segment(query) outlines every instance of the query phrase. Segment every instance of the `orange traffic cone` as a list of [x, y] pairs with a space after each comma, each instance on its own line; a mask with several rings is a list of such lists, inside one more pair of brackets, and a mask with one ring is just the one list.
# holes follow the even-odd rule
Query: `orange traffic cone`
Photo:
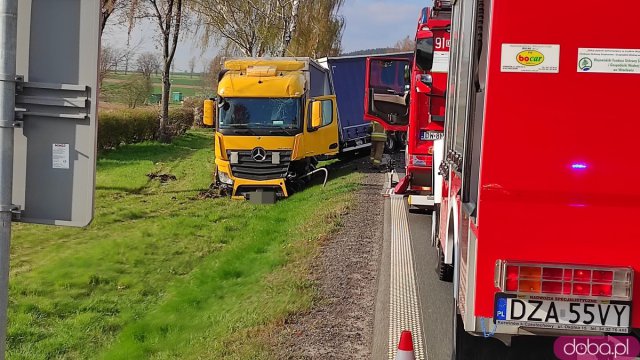
[[412, 335], [410, 331], [402, 331], [395, 359], [398, 360], [415, 360], [413, 345], [412, 339]]

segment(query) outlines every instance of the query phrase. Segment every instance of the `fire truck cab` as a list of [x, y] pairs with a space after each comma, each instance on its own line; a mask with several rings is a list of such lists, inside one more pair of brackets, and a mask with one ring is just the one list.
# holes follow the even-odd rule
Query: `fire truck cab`
[[445, 157], [441, 165], [443, 199], [434, 221], [437, 225], [435, 245], [439, 248], [439, 272], [441, 279], [454, 282], [454, 359], [465, 359], [493, 351], [487, 358], [503, 359], [509, 347], [496, 346], [496, 339], [507, 346], [517, 336], [605, 335], [614, 334], [627, 335], [640, 327], [640, 286], [636, 271], [640, 270], [640, 248], [635, 224], [640, 216], [640, 169], [635, 166], [636, 143], [640, 129], [636, 92], [640, 84], [640, 39], [636, 25], [640, 2], [631, 0], [616, 3], [619, 10], [611, 20], [615, 26], [602, 24], [602, 1], [554, 2], [552, 11], [537, 11], [530, 0], [457, 0], [452, 2], [451, 57], [446, 99]]
[[433, 165], [443, 160], [443, 148], [445, 109], [445, 93], [449, 60], [450, 1], [436, 1], [432, 8], [423, 8], [418, 23], [415, 39], [416, 44], [413, 61], [389, 57], [369, 59], [367, 70], [367, 95], [365, 101], [366, 117], [370, 120], [380, 122], [387, 130], [394, 131], [405, 129], [407, 133], [407, 141], [405, 154], [406, 174], [399, 187], [410, 194], [408, 198], [409, 204], [416, 207], [431, 207], [440, 202], [439, 189], [441, 182]]

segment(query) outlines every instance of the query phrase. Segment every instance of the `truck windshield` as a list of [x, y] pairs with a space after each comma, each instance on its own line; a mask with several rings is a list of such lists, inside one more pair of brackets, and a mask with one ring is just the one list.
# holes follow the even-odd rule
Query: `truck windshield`
[[288, 129], [297, 129], [299, 126], [300, 114], [301, 110], [299, 98], [226, 98], [225, 102], [219, 112], [219, 128], [223, 129], [240, 128], [265, 128]]

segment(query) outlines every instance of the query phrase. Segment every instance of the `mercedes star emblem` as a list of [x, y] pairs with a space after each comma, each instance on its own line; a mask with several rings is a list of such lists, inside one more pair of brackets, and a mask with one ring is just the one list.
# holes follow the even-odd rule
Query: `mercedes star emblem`
[[253, 149], [251, 153], [252, 158], [256, 161], [261, 162], [265, 160], [267, 156], [266, 150], [264, 148], [260, 147], [257, 147]]

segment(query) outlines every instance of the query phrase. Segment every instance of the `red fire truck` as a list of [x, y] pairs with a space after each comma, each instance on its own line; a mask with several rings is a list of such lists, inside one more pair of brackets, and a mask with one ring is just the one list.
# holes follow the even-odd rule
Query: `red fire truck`
[[[640, 1], [619, 0], [612, 27], [602, 23], [602, 15], [611, 4], [602, 1], [554, 2], [551, 12], [536, 8], [530, 0], [456, 0], [452, 10], [451, 56], [447, 97], [443, 193], [436, 244], [440, 250], [440, 278], [454, 282], [454, 359], [474, 358], [500, 343], [509, 344], [521, 335], [581, 335], [626, 334], [640, 327], [640, 280], [635, 274], [640, 268], [640, 242], [635, 237], [635, 223], [640, 215], [640, 171], [635, 166], [636, 141], [640, 130], [636, 92], [640, 85], [640, 39], [637, 28]], [[615, 139], [603, 130], [616, 132]], [[494, 354], [487, 358], [498, 359], [502, 356]]]
[[397, 187], [398, 193], [407, 191], [411, 194], [408, 199], [410, 204], [416, 206], [432, 206], [439, 201], [439, 189], [434, 189], [434, 184], [440, 185], [442, 181], [438, 178], [433, 163], [440, 163], [443, 157], [443, 146], [445, 110], [445, 92], [449, 65], [450, 25], [450, 1], [435, 1], [433, 8], [423, 8], [418, 23], [415, 40], [416, 46], [413, 63], [407, 59], [389, 58], [368, 59], [367, 75], [367, 93], [365, 98], [366, 118], [373, 121], [378, 121], [389, 131], [407, 130], [407, 142], [405, 155], [406, 175]]

